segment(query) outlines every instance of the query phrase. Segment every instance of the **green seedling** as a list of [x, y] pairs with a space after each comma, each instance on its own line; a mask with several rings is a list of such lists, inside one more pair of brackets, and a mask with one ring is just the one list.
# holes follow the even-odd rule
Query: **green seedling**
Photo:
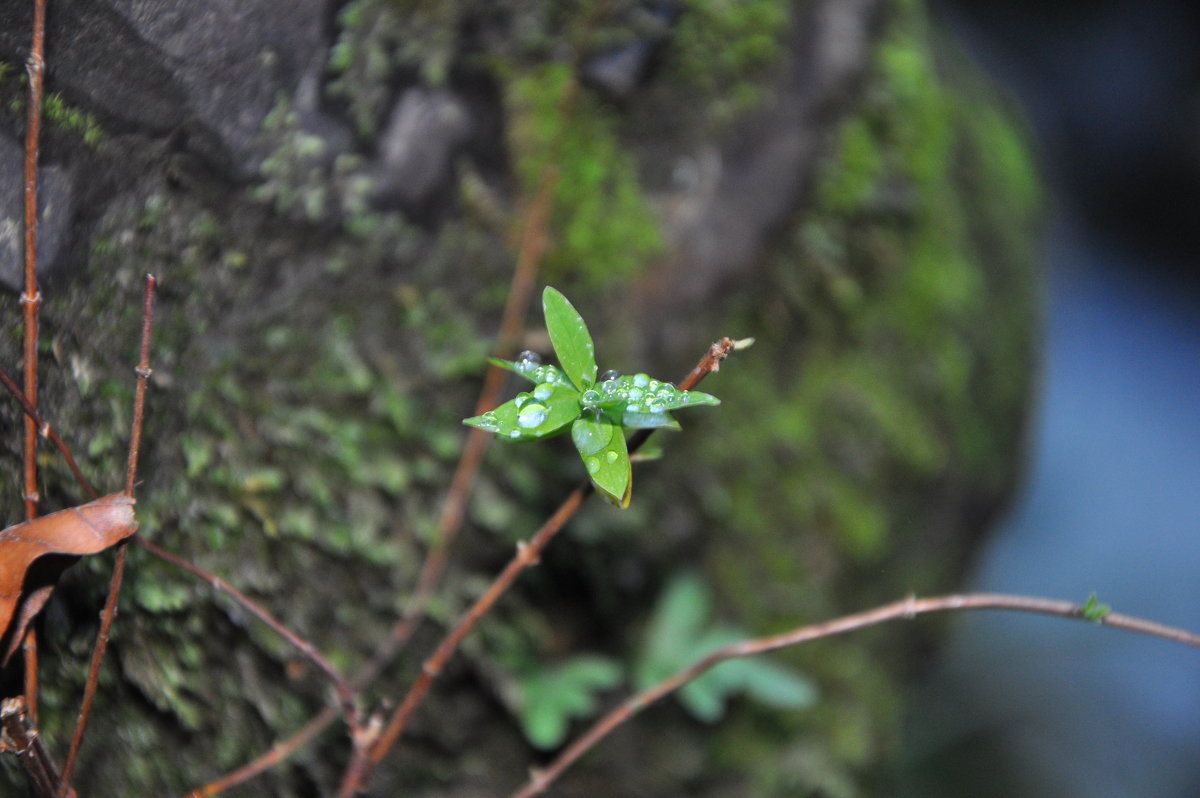
[[641, 372], [630, 376], [609, 370], [599, 375], [592, 339], [584, 320], [562, 293], [550, 286], [543, 292], [543, 308], [547, 329], [560, 366], [545, 364], [535, 352], [522, 352], [516, 361], [492, 359], [491, 363], [519, 374], [536, 385], [531, 392], [523, 392], [490, 412], [463, 420], [465, 424], [494, 433], [504, 441], [540, 440], [569, 430], [589, 476], [597, 491], [619, 507], [628, 507], [631, 494], [631, 467], [624, 429], [680, 428], [669, 412], [692, 406], [720, 404], [715, 396], [696, 391], [680, 391], [671, 382], [656, 380]]

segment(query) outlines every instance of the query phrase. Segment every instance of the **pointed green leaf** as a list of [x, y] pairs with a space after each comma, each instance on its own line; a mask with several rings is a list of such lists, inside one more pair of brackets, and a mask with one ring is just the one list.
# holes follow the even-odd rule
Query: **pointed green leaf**
[[624, 434], [620, 427], [605, 415], [593, 411], [584, 413], [572, 424], [572, 436], [589, 476], [597, 490], [611, 502], [622, 508], [628, 507], [631, 494], [631, 468]]
[[488, 358], [489, 362], [496, 366], [513, 372], [537, 384], [543, 383], [560, 384], [566, 386], [571, 384], [565, 373], [556, 366], [531, 362], [522, 362], [508, 361], [497, 358]]
[[596, 378], [597, 370], [592, 339], [585, 323], [580, 315], [562, 293], [547, 285], [543, 294], [543, 307], [546, 324], [556, 355], [563, 370], [575, 386], [582, 391], [592, 386]]
[[572, 426], [572, 437], [576, 447], [582, 456], [594, 455], [600, 452], [606, 447], [617, 430], [616, 426], [612, 421], [596, 411], [584, 411]]
[[677, 431], [681, 429], [679, 423], [671, 416], [663, 412], [655, 413], [636, 413], [626, 412], [619, 415], [619, 422], [622, 427], [632, 429], [651, 429], [664, 428]]
[[562, 431], [582, 412], [578, 391], [569, 386], [542, 384], [535, 388], [533, 393], [523, 393], [486, 414], [465, 419], [464, 424], [495, 433], [504, 441], [524, 441], [545, 438]]

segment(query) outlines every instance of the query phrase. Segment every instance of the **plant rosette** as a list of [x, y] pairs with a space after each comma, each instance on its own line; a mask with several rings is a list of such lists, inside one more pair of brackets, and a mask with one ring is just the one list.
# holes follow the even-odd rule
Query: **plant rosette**
[[646, 374], [623, 375], [615, 371], [598, 372], [593, 341], [584, 320], [562, 293], [549, 285], [543, 292], [543, 308], [546, 325], [560, 367], [544, 364], [537, 353], [523, 351], [515, 362], [491, 358], [493, 364], [509, 370], [534, 383], [533, 391], [524, 392], [493, 410], [464, 420], [464, 424], [496, 434], [502, 441], [537, 441], [569, 430], [592, 483], [601, 494], [620, 508], [628, 507], [633, 479], [624, 429], [681, 429], [669, 412], [689, 407], [720, 404], [711, 394], [677, 389], [672, 383], [651, 378]]

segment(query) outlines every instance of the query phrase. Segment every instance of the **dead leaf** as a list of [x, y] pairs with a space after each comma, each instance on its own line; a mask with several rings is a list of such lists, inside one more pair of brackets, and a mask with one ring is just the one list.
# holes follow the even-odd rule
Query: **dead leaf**
[[134, 514], [135, 499], [122, 493], [116, 493], [89, 503], [8, 527], [0, 532], [0, 638], [7, 636], [18, 602], [28, 589], [37, 600], [32, 611], [23, 611], [10, 639], [9, 656], [23, 636], [25, 628], [49, 596], [53, 584], [26, 586], [26, 577], [36, 559], [52, 554], [83, 555], [98, 553], [133, 535], [138, 530]]

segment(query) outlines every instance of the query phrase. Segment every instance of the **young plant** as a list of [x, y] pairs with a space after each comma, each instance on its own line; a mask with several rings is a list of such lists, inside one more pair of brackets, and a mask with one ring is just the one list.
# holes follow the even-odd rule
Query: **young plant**
[[592, 338], [581, 316], [561, 292], [548, 285], [543, 292], [543, 307], [546, 325], [560, 367], [544, 364], [535, 352], [522, 352], [516, 361], [492, 360], [493, 364], [512, 371], [536, 384], [532, 392], [523, 392], [496, 409], [464, 420], [465, 424], [497, 434], [502, 441], [533, 441], [565, 432], [568, 428], [589, 476], [597, 491], [619, 507], [628, 507], [631, 494], [631, 468], [624, 429], [681, 428], [668, 412], [686, 407], [719, 404], [717, 397], [697, 391], [679, 390], [672, 383], [651, 378], [646, 374], [623, 375], [611, 370], [598, 375]]

